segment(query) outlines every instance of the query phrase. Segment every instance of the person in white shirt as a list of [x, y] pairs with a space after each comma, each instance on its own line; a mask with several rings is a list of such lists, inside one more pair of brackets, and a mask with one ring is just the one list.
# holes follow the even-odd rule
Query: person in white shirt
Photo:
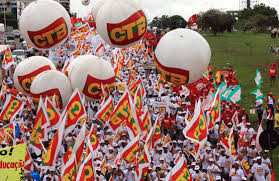
[[207, 168], [207, 171], [208, 175], [214, 177], [212, 178], [217, 178], [215, 177], [220, 176], [221, 172], [221, 171], [218, 166], [215, 165], [213, 158], [209, 158], [208, 162], [209, 164]]
[[265, 150], [263, 154], [262, 163], [268, 167], [270, 170], [271, 166], [271, 162], [269, 158], [268, 159], [268, 154], [269, 150]]
[[209, 146], [206, 150], [206, 151], [202, 156], [202, 160], [201, 158], [202, 164], [202, 168], [204, 172], [205, 172], [209, 165], [209, 162], [208, 162], [210, 158], [214, 157], [213, 156], [211, 152], [211, 148]]
[[253, 158], [254, 158], [259, 155], [259, 154], [258, 150], [257, 150], [254, 142], [251, 143], [251, 148], [248, 148], [247, 152], [248, 151], [249, 164], [250, 166], [254, 163], [251, 162], [253, 162]]
[[249, 141], [250, 141], [252, 137], [253, 137], [255, 132], [253, 128], [252, 129], [251, 124], [252, 123], [248, 122], [246, 124], [247, 129], [246, 127], [245, 138], [246, 139]]
[[230, 171], [230, 175], [229, 173], [230, 179], [232, 181], [241, 181], [241, 178], [244, 177], [244, 173], [242, 169], [240, 168], [239, 167], [240, 162], [239, 164], [239, 162], [235, 162], [234, 165], [234, 166]]
[[257, 163], [253, 165], [252, 170], [251, 168], [251, 172], [255, 181], [266, 181], [266, 178], [268, 174], [270, 171], [270, 170], [266, 165], [262, 164], [262, 159], [261, 157], [257, 157]]
[[198, 165], [196, 165], [194, 169], [194, 171], [195, 172], [191, 173], [192, 179], [194, 181], [201, 181], [206, 179], [205, 174], [198, 169], [200, 169]]

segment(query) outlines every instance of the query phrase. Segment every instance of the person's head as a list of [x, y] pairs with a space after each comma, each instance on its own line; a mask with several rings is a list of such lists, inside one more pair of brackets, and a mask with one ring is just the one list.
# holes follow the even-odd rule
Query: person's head
[[257, 158], [257, 163], [260, 165], [262, 163], [262, 159], [259, 155]]
[[211, 148], [209, 146], [206, 150], [206, 152], [208, 155], [211, 151]]
[[235, 162], [234, 165], [234, 167], [237, 171], [239, 167], [239, 162]]
[[208, 162], [210, 166], [211, 165], [215, 162], [214, 161], [213, 158], [209, 158]]
[[200, 168], [199, 167], [197, 164], [194, 168], [194, 170], [197, 174], [198, 173]]
[[263, 154], [263, 158], [266, 159], [268, 156], [268, 152], [270, 151], [266, 150], [265, 150]]
[[253, 148], [254, 150], [255, 146], [255, 142], [252, 142], [251, 144], [251, 148]]

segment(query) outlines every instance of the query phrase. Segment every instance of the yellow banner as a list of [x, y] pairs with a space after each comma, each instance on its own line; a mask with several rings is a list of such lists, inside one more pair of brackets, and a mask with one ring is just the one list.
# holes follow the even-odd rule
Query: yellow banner
[[15, 146], [9, 147], [2, 149], [0, 149], [0, 180], [3, 181], [24, 181], [24, 169], [25, 161], [26, 147], [26, 143], [22, 144], [20, 144]]

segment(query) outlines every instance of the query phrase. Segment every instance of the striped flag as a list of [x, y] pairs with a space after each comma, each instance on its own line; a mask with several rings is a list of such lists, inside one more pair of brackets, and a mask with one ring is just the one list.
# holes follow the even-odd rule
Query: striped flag
[[234, 88], [234, 89], [229, 95], [227, 99], [227, 101], [231, 101], [235, 104], [236, 104], [242, 101], [241, 96], [241, 88], [239, 84], [238, 86]]
[[219, 90], [217, 90], [212, 106], [211, 105], [210, 109], [207, 114], [208, 114], [208, 130], [212, 129], [214, 127], [215, 123], [221, 120], [221, 116], [220, 95]]
[[4, 57], [4, 58], [2, 62], [2, 68], [6, 70], [12, 65], [14, 65], [14, 61], [12, 56], [11, 51], [9, 47], [8, 46], [5, 52]]
[[187, 167], [186, 158], [185, 160], [184, 154], [179, 160], [178, 162], [173, 168], [167, 177], [170, 178], [170, 181], [192, 181], [192, 178], [190, 173]]
[[257, 84], [257, 87], [260, 88], [261, 88], [261, 84], [263, 83], [263, 80], [260, 73], [259, 69], [256, 70], [256, 75], [254, 79], [256, 84]]
[[127, 163], [128, 164], [133, 163], [136, 159], [136, 155], [138, 152], [140, 148], [140, 137], [139, 135], [133, 139], [125, 148], [124, 147], [122, 151], [122, 155], [123, 161], [124, 159]]
[[78, 171], [76, 179], [78, 181], [95, 181], [95, 173], [93, 167], [93, 157], [91, 153], [84, 161], [81, 165]]
[[45, 101], [45, 105], [48, 118], [50, 123], [48, 127], [48, 128], [52, 128], [54, 129], [58, 128], [58, 126], [60, 118], [60, 114], [56, 107], [53, 104], [51, 100], [47, 97], [46, 97]]
[[108, 99], [104, 104], [98, 111], [95, 115], [95, 117], [101, 121], [105, 124], [106, 124], [106, 123], [109, 119], [113, 113], [114, 109], [112, 98], [110, 95]]
[[0, 98], [3, 102], [4, 101], [6, 92], [7, 91], [7, 87], [5, 81], [3, 80], [0, 94]]

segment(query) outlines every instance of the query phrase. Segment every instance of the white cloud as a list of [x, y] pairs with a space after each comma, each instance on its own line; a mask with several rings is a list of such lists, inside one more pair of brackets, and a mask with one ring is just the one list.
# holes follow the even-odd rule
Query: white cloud
[[[229, 10], [239, 10], [239, 0], [136, 0], [143, 8], [145, 11], [149, 20], [152, 20], [156, 16], [160, 16], [164, 14], [170, 15], [174, 15], [179, 14], [187, 20], [192, 15], [201, 11], [205, 11], [209, 9], [214, 8], [226, 11]], [[90, 5], [84, 7], [81, 3], [81, 0], [71, 0], [71, 12], [77, 12], [79, 17], [83, 17], [87, 15], [91, 11], [93, 2], [97, 0], [95, 0], [90, 2]], [[260, 3], [264, 3], [272, 7], [275, 7], [279, 13], [279, 0], [260, 0]]]

